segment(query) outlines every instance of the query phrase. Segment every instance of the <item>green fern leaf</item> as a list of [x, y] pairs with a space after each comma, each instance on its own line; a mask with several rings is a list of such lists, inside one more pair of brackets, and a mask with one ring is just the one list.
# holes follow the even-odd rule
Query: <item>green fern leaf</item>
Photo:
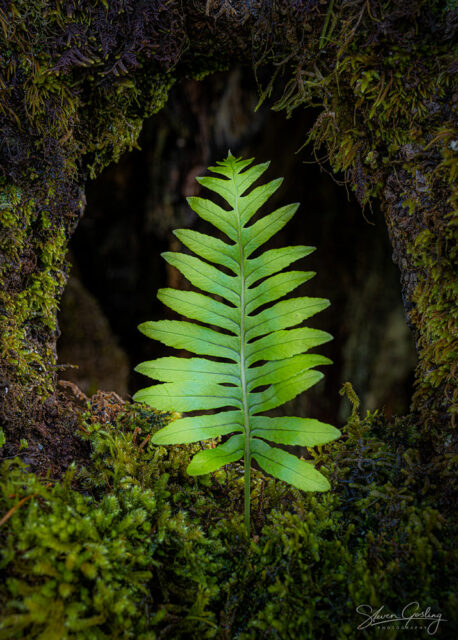
[[156, 433], [152, 441], [157, 444], [182, 444], [231, 435], [225, 442], [197, 453], [187, 468], [191, 475], [206, 474], [243, 458], [245, 475], [245, 524], [249, 532], [250, 465], [253, 457], [264, 471], [305, 491], [326, 491], [330, 483], [311, 464], [267, 443], [310, 447], [327, 443], [339, 437], [340, 432], [334, 427], [314, 419], [264, 416], [259, 414], [284, 404], [315, 384], [324, 376], [313, 367], [331, 363], [329, 359], [306, 351], [333, 338], [326, 332], [301, 326], [303, 321], [330, 305], [327, 299], [303, 297], [279, 300], [312, 277], [314, 272], [282, 270], [314, 251], [312, 247], [299, 246], [268, 250], [254, 258], [249, 257], [288, 222], [297, 210], [298, 204], [287, 205], [249, 224], [253, 217], [279, 187], [282, 178], [249, 190], [270, 164], [251, 165], [253, 161], [233, 157], [229, 152], [228, 158], [209, 169], [220, 177], [203, 177], [197, 179], [200, 184], [221, 196], [229, 206], [225, 209], [208, 199], [193, 197], [188, 199], [191, 209], [227, 236], [227, 241], [194, 231], [182, 229], [175, 232], [180, 241], [196, 255], [166, 252], [162, 257], [176, 268], [201, 292], [161, 288], [157, 296], [164, 304], [184, 316], [201, 324], [186, 321], [164, 320], [143, 323], [138, 328], [146, 335], [176, 349], [183, 349], [203, 357], [180, 358], [166, 357], [140, 364], [136, 370], [160, 383], [138, 391], [133, 398], [158, 409], [185, 412], [222, 410], [218, 413], [207, 413], [179, 418]]

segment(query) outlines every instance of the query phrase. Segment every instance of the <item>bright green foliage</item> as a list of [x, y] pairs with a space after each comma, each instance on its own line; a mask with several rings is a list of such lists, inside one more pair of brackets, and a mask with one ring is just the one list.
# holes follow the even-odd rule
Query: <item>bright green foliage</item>
[[90, 467], [77, 478], [73, 464], [61, 482], [54, 485], [27, 473], [24, 465], [17, 460], [5, 462], [0, 469], [0, 496], [1, 516], [16, 506], [15, 511], [0, 529], [0, 585], [0, 639], [21, 638], [100, 640], [115, 638], [149, 640], [159, 637], [161, 628], [168, 628], [174, 638], [207, 636], [208, 630], [214, 627], [214, 616], [208, 609], [208, 602], [218, 592], [214, 572], [221, 546], [209, 541], [183, 510], [174, 510], [168, 483], [170, 476], [179, 476], [179, 465], [172, 459], [161, 465], [161, 451], [143, 442], [167, 417], [138, 409], [120, 418], [116, 426], [88, 421], [83, 425], [93, 449]]
[[[279, 187], [282, 180], [278, 179], [249, 190], [267, 168], [269, 163], [251, 166], [252, 160], [237, 159], [229, 153], [228, 158], [209, 169], [223, 178], [208, 177], [198, 178], [199, 183], [223, 197], [230, 209], [225, 209], [210, 200], [194, 197], [187, 200], [198, 215], [227, 235], [231, 243], [190, 230], [177, 230], [176, 236], [199, 257], [181, 253], [164, 253], [164, 258], [181, 272], [195, 287], [224, 299], [225, 303], [195, 291], [159, 290], [158, 297], [167, 306], [192, 319], [224, 329], [224, 333], [190, 322], [165, 320], [144, 323], [138, 328], [148, 336], [169, 346], [220, 359], [167, 357], [143, 363], [135, 370], [163, 383], [138, 391], [133, 398], [161, 410], [192, 411], [231, 408], [216, 415], [206, 414], [178, 419], [154, 435], [155, 444], [182, 444], [233, 434], [225, 443], [199, 452], [191, 462], [187, 471], [192, 475], [205, 474], [244, 457], [246, 490], [246, 525], [249, 530], [249, 490], [251, 457], [255, 459], [264, 471], [305, 491], [324, 491], [330, 488], [328, 481], [312, 465], [281, 449], [270, 447], [265, 440], [280, 444], [310, 446], [327, 443], [341, 435], [337, 429], [317, 420], [283, 417], [272, 418], [258, 414], [284, 404], [319, 381], [324, 376], [312, 367], [331, 362], [325, 357], [304, 352], [331, 339], [329, 333], [305, 327], [293, 328], [330, 304], [326, 299], [301, 297], [273, 303], [312, 277], [314, 272], [281, 270], [313, 251], [313, 247], [299, 246], [268, 250], [256, 257], [251, 256], [293, 217], [298, 204], [287, 205], [249, 224], [260, 208]], [[208, 262], [219, 264], [234, 275], [230, 275]]]
[[[437, 637], [452, 638], [457, 609], [454, 562], [457, 546], [451, 518], [451, 493], [442, 506], [436, 504], [434, 466], [422, 464], [415, 446], [415, 417], [390, 426], [377, 412], [360, 420], [355, 409], [343, 435], [331, 448], [320, 447], [314, 456], [322, 471], [337, 488], [331, 493], [305, 493], [252, 469], [253, 527], [258, 537], [246, 538], [241, 515], [233, 510], [244, 502], [243, 467], [236, 463], [207, 476], [190, 477], [185, 470], [199, 444], [164, 447], [151, 444], [151, 437], [168, 419], [137, 404], [125, 407], [112, 424], [89, 412], [84, 418], [84, 438], [93, 450], [86, 469], [77, 476], [71, 469], [61, 483], [38, 478], [16, 460], [0, 462], [0, 521], [15, 506], [15, 512], [0, 525], [0, 638], [23, 640], [153, 640], [186, 640], [197, 638], [256, 640], [260, 638], [314, 640], [318, 638], [373, 638], [373, 630], [358, 632], [356, 606], [364, 602], [392, 613], [413, 600], [445, 617]], [[403, 632], [384, 631], [381, 638], [404, 638]]]

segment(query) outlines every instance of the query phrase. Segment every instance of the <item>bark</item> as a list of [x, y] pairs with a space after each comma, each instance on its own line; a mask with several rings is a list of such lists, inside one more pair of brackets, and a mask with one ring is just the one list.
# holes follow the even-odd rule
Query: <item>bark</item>
[[321, 109], [309, 137], [315, 148], [324, 150], [334, 172], [341, 171], [363, 205], [378, 197], [383, 208], [401, 278], [406, 313], [416, 341], [420, 361], [413, 407], [420, 412], [422, 433], [444, 451], [454, 399], [453, 335], [457, 321], [453, 296], [452, 189], [455, 147], [451, 113], [453, 67], [449, 50], [457, 13], [440, 2], [395, 2], [382, 5], [364, 0], [322, 3], [317, 0], [264, 1], [220, 0], [181, 3], [131, 2], [89, 3], [82, 8], [69, 1], [63, 10], [50, 10], [52, 3], [35, 1], [30, 12], [30, 0], [0, 1], [2, 78], [0, 170], [3, 192], [0, 207], [3, 229], [1, 243], [2, 323], [0, 383], [3, 401], [0, 411], [4, 426], [14, 439], [34, 424], [46, 421], [46, 403], [55, 388], [56, 309], [66, 279], [65, 248], [84, 208], [84, 181], [134, 146], [144, 118], [162, 109], [172, 82], [188, 76], [198, 77], [240, 63], [254, 66], [263, 97], [288, 114], [295, 108], [313, 105]]

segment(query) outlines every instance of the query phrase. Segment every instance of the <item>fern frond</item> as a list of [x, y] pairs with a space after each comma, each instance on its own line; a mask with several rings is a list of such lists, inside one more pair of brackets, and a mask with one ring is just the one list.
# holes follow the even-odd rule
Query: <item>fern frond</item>
[[326, 491], [330, 483], [311, 464], [266, 443], [312, 447], [339, 438], [340, 432], [332, 426], [313, 419], [294, 417], [273, 418], [259, 414], [284, 404], [315, 384], [324, 376], [313, 367], [330, 363], [329, 359], [306, 351], [333, 338], [326, 332], [302, 326], [303, 321], [330, 305], [327, 299], [303, 297], [279, 300], [315, 275], [311, 272], [282, 270], [314, 251], [313, 247], [297, 246], [268, 250], [254, 258], [249, 257], [287, 223], [298, 209], [298, 203], [284, 206], [250, 224], [253, 217], [279, 187], [281, 178], [249, 190], [268, 167], [268, 163], [251, 166], [252, 161], [233, 157], [229, 152], [228, 157], [209, 170], [222, 177], [203, 177], [197, 179], [200, 184], [221, 196], [228, 205], [227, 210], [208, 199], [193, 197], [188, 199], [191, 209], [227, 236], [227, 241], [194, 231], [182, 229], [175, 232], [180, 241], [196, 255], [167, 252], [162, 255], [167, 262], [176, 268], [201, 292], [161, 288], [157, 296], [163, 303], [183, 316], [203, 324], [176, 320], [164, 320], [143, 323], [138, 327], [144, 334], [169, 346], [203, 356], [188, 358], [166, 357], [140, 364], [135, 370], [161, 383], [137, 392], [133, 398], [158, 409], [185, 412], [222, 410], [215, 414], [206, 413], [177, 419], [156, 433], [152, 441], [160, 445], [189, 443], [232, 434], [224, 443], [197, 453], [188, 467], [188, 473], [196, 475], [211, 472], [227, 464], [245, 458], [245, 522], [249, 532], [249, 500], [250, 466], [252, 457], [268, 473], [305, 491]]

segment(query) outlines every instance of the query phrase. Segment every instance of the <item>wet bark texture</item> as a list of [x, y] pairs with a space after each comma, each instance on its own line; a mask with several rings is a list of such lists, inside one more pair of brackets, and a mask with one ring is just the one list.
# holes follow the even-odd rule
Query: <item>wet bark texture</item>
[[202, 76], [240, 63], [254, 69], [265, 103], [290, 115], [296, 108], [319, 107], [312, 130], [296, 132], [298, 147], [307, 137], [322, 161], [344, 177], [362, 205], [378, 200], [385, 215], [395, 260], [400, 270], [405, 310], [416, 341], [419, 358], [414, 406], [423, 436], [438, 453], [447, 450], [456, 395], [454, 332], [456, 327], [453, 215], [457, 199], [452, 189], [456, 175], [456, 135], [451, 117], [453, 64], [450, 45], [456, 25], [456, 12], [449, 3], [418, 1], [379, 3], [363, 0], [328, 2], [296, 0], [274, 2], [223, 0], [200, 2], [96, 2], [81, 8], [80, 4], [0, 0], [1, 67], [0, 164], [2, 229], [0, 267], [2, 290], [0, 391], [2, 395], [1, 420], [13, 442], [38, 423], [51, 424], [56, 366], [56, 310], [67, 276], [65, 249], [85, 207], [84, 182], [136, 144], [143, 120], [164, 107], [170, 87], [181, 78]]

